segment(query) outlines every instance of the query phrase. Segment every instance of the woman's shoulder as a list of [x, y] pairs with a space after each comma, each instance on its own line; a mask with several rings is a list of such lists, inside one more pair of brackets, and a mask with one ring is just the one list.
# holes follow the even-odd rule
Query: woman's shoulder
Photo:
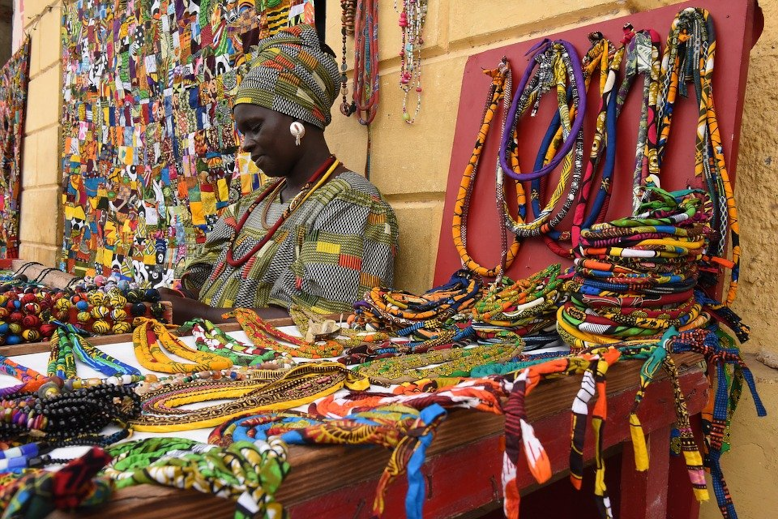
[[361, 175], [352, 171], [348, 170], [338, 175], [337, 177], [323, 186], [326, 196], [348, 200], [352, 200], [362, 205], [389, 206], [383, 198], [378, 188], [367, 179]]

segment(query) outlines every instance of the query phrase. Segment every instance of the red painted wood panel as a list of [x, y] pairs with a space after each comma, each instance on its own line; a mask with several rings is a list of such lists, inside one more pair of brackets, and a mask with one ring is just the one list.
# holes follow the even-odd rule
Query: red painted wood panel
[[[582, 57], [589, 47], [587, 35], [597, 29], [616, 44], [621, 40], [623, 23], [631, 22], [636, 30], [652, 28], [659, 33], [664, 43], [674, 16], [681, 9], [689, 6], [704, 7], [712, 13], [717, 35], [718, 48], [714, 73], [714, 93], [729, 174], [734, 179], [749, 53], [753, 38], [754, 0], [697, 0], [581, 27], [545, 37], [571, 41]], [[496, 67], [502, 55], [509, 57], [517, 87], [529, 59], [525, 54], [542, 37], [489, 51], [470, 56], [464, 71], [456, 130], [452, 152], [434, 281], [436, 285], [446, 281], [461, 264], [452, 239], [451, 226], [454, 204], [461, 177], [470, 157], [480, 124], [487, 90], [491, 80], [480, 70]], [[493, 267], [499, 260], [498, 216], [495, 208], [494, 181], [501, 117], [495, 120], [481, 160], [478, 179], [470, 209], [468, 249], [472, 257], [482, 265]], [[677, 101], [670, 140], [662, 173], [662, 187], [673, 189], [701, 185], [694, 175], [694, 141], [698, 107], [693, 97]], [[631, 202], [631, 185], [642, 82], [640, 77], [634, 85], [618, 123], [619, 130], [612, 199], [607, 216], [608, 220], [629, 215]], [[556, 98], [551, 94], [542, 100], [540, 112], [533, 120], [528, 116], [521, 119], [519, 148], [522, 171], [529, 171], [534, 162], [538, 147], [554, 112]], [[507, 273], [514, 278], [523, 278], [560, 259], [545, 247], [541, 237], [524, 241], [518, 257]], [[585, 149], [588, 156], [599, 93], [593, 88], [588, 98], [591, 109], [587, 111], [585, 126], [587, 138]], [[550, 185], [556, 185], [559, 169], [551, 174]], [[560, 229], [569, 229], [570, 217], [561, 223]]]

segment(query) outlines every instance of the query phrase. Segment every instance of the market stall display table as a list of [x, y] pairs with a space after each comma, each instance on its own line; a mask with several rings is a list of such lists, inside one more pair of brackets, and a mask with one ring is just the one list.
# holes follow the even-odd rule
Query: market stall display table
[[[668, 489], [672, 472], [667, 471], [670, 462], [669, 433], [675, 418], [670, 380], [661, 376], [650, 386], [639, 413], [647, 439], [651, 463], [648, 473], [635, 473], [627, 417], [637, 389], [641, 361], [623, 361], [613, 366], [608, 375], [608, 420], [603, 439], [603, 450], [623, 450], [620, 483], [605, 476], [617, 504], [619, 492], [628, 492], [629, 501], [622, 501], [619, 518], [666, 517]], [[496, 503], [500, 498], [504, 421], [502, 416], [466, 410], [450, 410], [429, 450], [424, 470], [427, 481], [427, 494], [424, 505], [425, 517], [452, 517]], [[369, 517], [378, 480], [389, 457], [389, 451], [380, 448], [312, 447], [290, 446], [289, 461], [293, 469], [275, 497], [296, 517]], [[90, 512], [78, 512], [78, 517], [132, 516], [145, 518], [194, 517], [232, 517], [234, 502], [195, 492], [144, 485], [117, 491], [109, 505]], [[567, 474], [570, 437], [570, 407], [580, 386], [576, 377], [545, 381], [526, 398], [527, 414], [550, 457], [555, 478]], [[700, 356], [695, 354], [674, 355], [690, 415], [699, 414], [707, 400], [708, 386]], [[0, 348], [0, 354], [27, 353], [12, 358], [34, 368], [45, 362], [46, 344]], [[111, 336], [91, 340], [96, 346], [124, 361], [137, 365], [130, 343], [117, 341]], [[388, 490], [385, 517], [404, 517], [405, 479], [401, 478]], [[538, 487], [521, 459], [518, 484], [523, 492], [531, 492]], [[679, 480], [671, 485], [688, 486], [687, 501], [669, 503], [675, 507], [697, 509], [684, 469]], [[205, 441], [210, 429], [170, 434]], [[221, 326], [239, 339], [246, 339], [234, 323]], [[591, 437], [584, 452], [587, 460], [594, 458]], [[58, 513], [51, 517], [75, 517], [71, 514]], [[280, 319], [276, 325], [290, 324]], [[136, 433], [136, 438], [150, 436]]]

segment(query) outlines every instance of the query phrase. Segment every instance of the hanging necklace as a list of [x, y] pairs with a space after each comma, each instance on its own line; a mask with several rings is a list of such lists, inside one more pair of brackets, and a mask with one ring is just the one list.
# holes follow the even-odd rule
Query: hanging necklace
[[312, 193], [326, 181], [340, 164], [334, 156], [330, 156], [309, 179], [298, 194], [293, 198], [287, 208], [271, 228], [257, 244], [241, 258], [234, 259], [234, 250], [236, 242], [246, 222], [254, 209], [283, 183], [287, 180], [282, 179], [261, 193], [253, 203], [246, 210], [235, 228], [229, 244], [226, 259], [227, 263], [233, 267], [239, 267], [243, 265], [264, 247], [266, 243], [270, 240], [278, 229], [298, 207], [304, 203]]
[[355, 33], [354, 70], [354, 110], [357, 114], [360, 124], [367, 126], [371, 124], [376, 115], [379, 102], [379, 71], [378, 40], [378, 0], [365, 0], [357, 2], [354, 29]]
[[[586, 96], [580, 96], [580, 90], [584, 88], [585, 82], [579, 59], [574, 48], [567, 42], [561, 40], [554, 42], [543, 41], [532, 59], [533, 65], [527, 68], [517, 91], [521, 94], [513, 99], [500, 150], [500, 162], [505, 173], [518, 181], [531, 180], [548, 175], [564, 157], [564, 162], [559, 182], [546, 206], [533, 221], [525, 223], [516, 222], [507, 212], [505, 218], [512, 231], [522, 237], [530, 237], [549, 232], [563, 220], [572, 205], [578, 191], [583, 170], [583, 120], [585, 116]], [[536, 113], [542, 95], [550, 90], [555, 85], [563, 132], [564, 140], [555, 156], [543, 167], [527, 174], [520, 173], [516, 145], [518, 119], [533, 105], [532, 113]], [[552, 216], [553, 209], [564, 193], [572, 169], [573, 174], [568, 195], [559, 211]], [[573, 105], [572, 109], [568, 108], [566, 83], [569, 77]], [[537, 72], [533, 75], [535, 64], [539, 64]]]
[[[659, 132], [657, 147], [657, 158], [660, 169], [663, 162], [670, 131], [674, 106], [677, 94], [687, 95], [687, 80], [693, 79], [699, 109], [695, 153], [695, 175], [702, 178], [709, 195], [712, 217], [709, 226], [718, 232], [710, 238], [710, 255], [725, 257], [728, 233], [731, 239], [732, 255], [731, 278], [726, 300], [726, 305], [731, 305], [736, 298], [741, 254], [737, 207], [723, 152], [723, 145], [716, 114], [712, 89], [712, 78], [716, 46], [715, 32], [712, 19], [708, 10], [697, 8], [688, 8], [679, 12], [673, 21], [661, 63], [661, 87], [657, 105]], [[709, 266], [719, 272], [715, 262]]]
[[[421, 48], [424, 43], [422, 33], [426, 19], [428, 0], [404, 0], [400, 14], [399, 22], [402, 32], [402, 47], [400, 53], [400, 88], [404, 92], [403, 105], [403, 120], [411, 125], [420, 112], [422, 88], [421, 79], [422, 66], [421, 57]], [[408, 96], [412, 89], [417, 93], [417, 101], [415, 111], [412, 117], [407, 108]], [[395, 0], [395, 11], [397, 12], [397, 4]]]
[[[501, 100], [504, 106], [503, 126], [505, 122], [512, 88], [512, 78], [511, 71], [507, 58], [503, 58], [497, 69], [484, 70], [484, 73], [492, 77], [481, 125], [471, 157], [463, 175], [455, 205], [452, 229], [454, 242], [463, 264], [467, 269], [476, 274], [487, 277], [501, 276], [513, 262], [519, 250], [520, 242], [516, 236], [509, 250], [507, 244], [507, 227], [502, 213], [505, 201], [502, 172], [498, 171], [496, 185], [497, 207], [500, 221], [501, 251], [500, 262], [496, 267], [489, 269], [478, 264], [468, 253], [466, 244], [469, 209], [481, 155], [491, 124]], [[520, 182], [515, 182], [518, 198], [523, 198], [523, 188]]]
[[347, 58], [347, 36], [355, 36], [355, 27], [354, 23], [355, 19], [356, 0], [341, 0], [342, 17], [341, 20], [342, 24], [341, 31], [342, 37], [341, 82], [341, 87], [342, 103], [340, 107], [340, 111], [344, 116], [349, 117], [356, 109], [356, 105], [354, 101], [348, 103], [348, 87], [347, 85], [348, 77], [346, 73], [348, 69]]

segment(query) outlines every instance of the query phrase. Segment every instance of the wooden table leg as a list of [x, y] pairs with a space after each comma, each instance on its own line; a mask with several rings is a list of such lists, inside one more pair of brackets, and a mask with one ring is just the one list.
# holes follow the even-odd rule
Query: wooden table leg
[[667, 515], [667, 503], [669, 472], [670, 442], [670, 425], [658, 429], [647, 435], [646, 440], [649, 458], [649, 471], [639, 472], [635, 470], [634, 452], [631, 443], [625, 441], [622, 457], [621, 484], [620, 482], [621, 500], [619, 518], [624, 519], [665, 519]]

